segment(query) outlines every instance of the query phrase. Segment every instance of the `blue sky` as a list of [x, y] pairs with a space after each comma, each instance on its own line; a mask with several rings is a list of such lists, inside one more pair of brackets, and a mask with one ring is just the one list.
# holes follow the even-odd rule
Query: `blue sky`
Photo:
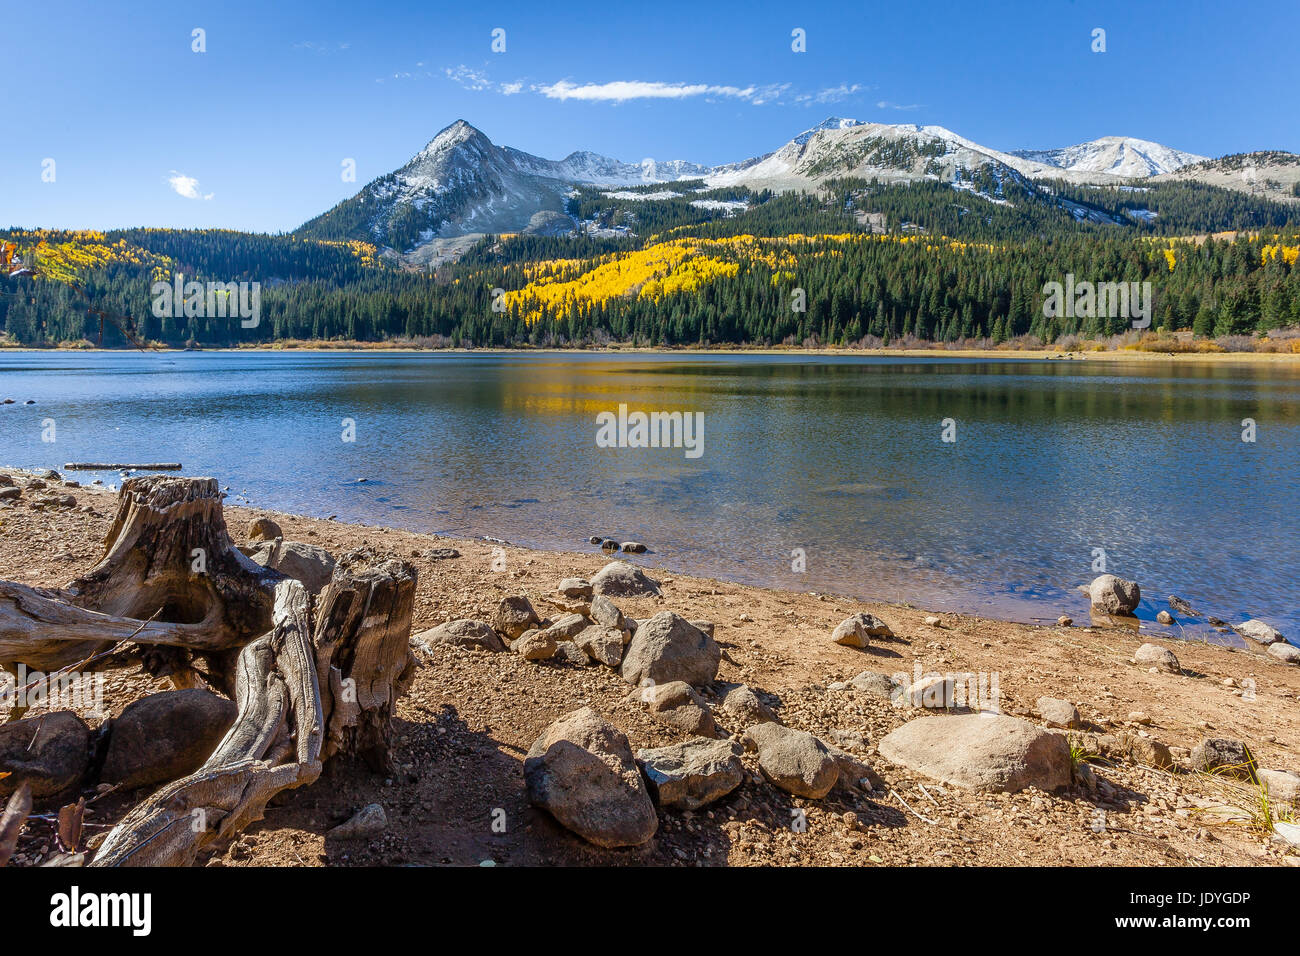
[[[7, 6], [0, 28], [0, 66], [8, 96], [0, 133], [0, 224], [103, 228], [138, 225], [288, 231], [406, 161], [443, 127], [463, 117], [498, 142], [554, 159], [583, 148], [626, 160], [682, 158], [711, 165], [767, 152], [830, 114], [880, 122], [938, 124], [996, 149], [1063, 146], [1105, 135], [1131, 135], [1209, 156], [1269, 147], [1300, 151], [1300, 121], [1294, 73], [1300, 4], [1058, 0], [984, 5], [940, 2], [563, 4], [256, 2], [17, 3]], [[1093, 29], [1106, 30], [1106, 53], [1091, 51]], [[806, 53], [791, 51], [794, 28], [806, 30]], [[356, 160], [357, 182], [342, 181], [341, 163]], [[206, 53], [192, 52], [193, 29], [205, 30]], [[495, 28], [505, 29], [505, 53], [490, 49]], [[41, 181], [45, 159], [54, 159], [54, 182]]]

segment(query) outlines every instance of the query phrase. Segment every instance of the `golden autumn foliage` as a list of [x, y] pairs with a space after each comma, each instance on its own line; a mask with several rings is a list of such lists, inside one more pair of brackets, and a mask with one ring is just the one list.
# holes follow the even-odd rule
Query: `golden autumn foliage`
[[1300, 245], [1292, 246], [1279, 243], [1264, 246], [1261, 251], [1261, 265], [1266, 265], [1270, 260], [1274, 260], [1280, 257], [1288, 266], [1294, 266], [1300, 257]]

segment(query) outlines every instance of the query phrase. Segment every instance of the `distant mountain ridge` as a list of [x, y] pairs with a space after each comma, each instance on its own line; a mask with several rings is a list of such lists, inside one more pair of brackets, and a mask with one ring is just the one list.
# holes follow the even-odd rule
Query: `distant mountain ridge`
[[508, 146], [498, 146], [464, 119], [447, 126], [404, 166], [367, 184], [359, 193], [301, 226], [297, 234], [314, 238], [367, 240], [404, 254], [440, 239], [489, 233], [533, 231], [557, 232], [566, 229], [565, 199], [576, 186], [627, 187], [699, 179], [709, 187], [741, 186], [778, 192], [815, 188], [831, 178], [852, 177], [893, 182], [932, 180], [967, 187], [977, 172], [986, 181], [1060, 179], [1077, 185], [1121, 185], [1168, 179], [1196, 180], [1243, 191], [1273, 193], [1284, 199], [1300, 176], [1300, 155], [1275, 152], [1248, 154], [1242, 165], [1219, 161], [1141, 139], [1112, 136], [1057, 149], [999, 151], [979, 144], [941, 126], [872, 123], [833, 116], [797, 135], [772, 153], [714, 167], [684, 160], [625, 162], [588, 151], [574, 151], [561, 160], [548, 160]]

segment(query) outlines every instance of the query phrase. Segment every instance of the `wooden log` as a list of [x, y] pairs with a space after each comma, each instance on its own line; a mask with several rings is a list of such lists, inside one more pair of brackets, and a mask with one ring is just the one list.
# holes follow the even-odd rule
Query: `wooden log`
[[137, 464], [105, 463], [65, 463], [64, 470], [83, 470], [98, 471], [119, 470], [162, 471], [180, 471], [183, 466], [179, 463], [159, 463]]

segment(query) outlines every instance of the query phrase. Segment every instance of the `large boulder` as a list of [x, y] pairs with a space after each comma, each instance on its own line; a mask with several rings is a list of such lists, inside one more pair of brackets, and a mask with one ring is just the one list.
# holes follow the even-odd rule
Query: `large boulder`
[[733, 741], [695, 737], [686, 741], [663, 747], [637, 751], [636, 758], [643, 771], [651, 794], [660, 806], [684, 810], [696, 810], [725, 796], [740, 785], [745, 774], [740, 758], [743, 749]]
[[713, 737], [717, 736], [717, 729], [710, 707], [691, 685], [683, 681], [673, 681], [668, 683], [646, 686], [632, 692], [628, 700], [645, 705], [648, 712], [663, 722], [693, 736]]
[[505, 646], [493, 628], [485, 622], [471, 619], [462, 619], [447, 622], [415, 635], [413, 639], [427, 646], [435, 644], [445, 644], [469, 649], [501, 652], [505, 650]]
[[639, 684], [647, 680], [657, 683], [680, 680], [696, 686], [710, 683], [716, 678], [722, 651], [713, 639], [681, 617], [666, 610], [640, 624], [625, 652], [621, 666], [621, 674], [629, 683]]
[[592, 658], [610, 667], [618, 667], [621, 663], [624, 651], [626, 632], [619, 628], [600, 625], [591, 625], [583, 629], [573, 637], [573, 642]]
[[1182, 673], [1177, 657], [1167, 648], [1154, 644], [1148, 643], [1141, 646], [1134, 654], [1134, 660], [1139, 663], [1154, 667], [1159, 670], [1170, 673]]
[[870, 637], [894, 637], [890, 627], [874, 615], [864, 612], [858, 612], [845, 619], [837, 626], [832, 635], [832, 639], [837, 643], [853, 647], [866, 647]]
[[238, 549], [256, 564], [274, 569], [287, 576], [300, 581], [313, 594], [319, 593], [331, 581], [336, 562], [334, 558], [326, 549], [305, 542], [283, 541], [276, 539], [255, 541]]
[[501, 600], [493, 615], [492, 625], [507, 641], [513, 642], [527, 631], [540, 625], [540, 618], [528, 598], [523, 595], [512, 595]]
[[171, 781], [197, 770], [208, 758], [235, 721], [238, 707], [233, 701], [199, 688], [191, 688], [156, 693], [128, 705], [111, 725], [108, 749], [100, 781], [131, 789]]
[[1093, 580], [1088, 588], [1090, 600], [1094, 610], [1108, 615], [1131, 615], [1140, 602], [1140, 589], [1137, 583], [1109, 574], [1103, 574]]
[[1251, 619], [1237, 626], [1237, 632], [1261, 644], [1271, 645], [1285, 640], [1284, 636], [1277, 630], [1264, 622], [1257, 619]]
[[591, 582], [594, 594], [608, 596], [644, 596], [660, 594], [659, 584], [633, 565], [620, 561], [614, 561], [608, 564], [592, 577]]
[[760, 768], [767, 779], [779, 788], [797, 796], [818, 799], [825, 797], [840, 779], [840, 766], [834, 755], [823, 742], [811, 734], [770, 722], [754, 724], [744, 731], [744, 742], [757, 750]]
[[1070, 748], [1064, 736], [1046, 731], [1024, 720], [995, 713], [922, 717], [908, 722], [881, 739], [877, 753], [891, 762], [952, 785], [984, 790], [1014, 792], [1033, 786], [1043, 790], [1053, 790], [1071, 783]]
[[0, 778], [0, 802], [6, 800], [25, 781], [30, 784], [32, 796], [38, 799], [57, 795], [79, 783], [89, 766], [91, 732], [85, 723], [72, 711], [60, 711], [0, 724], [0, 774], [8, 773]]
[[1238, 739], [1228, 738], [1205, 738], [1193, 748], [1190, 757], [1191, 768], [1196, 771], [1209, 772], [1251, 781], [1256, 780], [1256, 762], [1253, 754], [1245, 742]]
[[532, 746], [524, 762], [524, 776], [529, 802], [549, 813], [560, 824], [594, 845], [610, 848], [642, 845], [651, 839], [658, 826], [657, 816], [626, 737], [590, 707], [584, 707], [551, 724]]
[[1271, 656], [1285, 663], [1295, 665], [1300, 665], [1300, 648], [1284, 641], [1269, 645], [1266, 652]]
[[320, 593], [331, 580], [335, 567], [335, 559], [328, 551], [315, 545], [302, 542], [286, 541], [280, 545], [272, 562], [274, 569], [303, 583], [307, 590], [314, 594]]

